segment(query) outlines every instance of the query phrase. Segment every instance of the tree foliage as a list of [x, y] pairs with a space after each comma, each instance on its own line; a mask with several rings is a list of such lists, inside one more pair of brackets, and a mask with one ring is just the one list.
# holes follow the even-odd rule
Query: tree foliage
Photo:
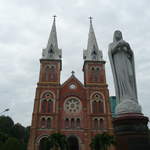
[[3, 144], [8, 138], [8, 135], [2, 132], [0, 132], [0, 140]]
[[8, 139], [3, 146], [3, 149], [1, 150], [20, 150], [21, 148], [21, 143], [19, 142], [20, 141], [15, 138], [11, 137], [9, 138]]
[[114, 136], [107, 134], [109, 133], [103, 132], [105, 133], [95, 135], [95, 136], [92, 140], [90, 145], [92, 150], [107, 150], [109, 146], [110, 147], [111, 145], [115, 145], [115, 140]]
[[9, 117], [7, 116], [0, 116], [0, 131], [6, 134], [12, 135], [11, 134], [12, 129], [14, 125], [14, 124], [13, 120]]
[[25, 127], [24, 127], [20, 124], [18, 123], [14, 125], [12, 132], [13, 136], [17, 138], [18, 139], [19, 139], [23, 140], [25, 137]]
[[67, 150], [68, 148], [67, 137], [64, 135], [60, 133], [53, 133], [55, 134], [51, 134], [48, 138], [49, 143], [50, 145], [50, 149], [52, 149], [59, 150], [57, 149], [63, 150]]
[[29, 137], [29, 133], [30, 127], [24, 128], [26, 127], [24, 127], [20, 124], [19, 123], [15, 124], [14, 123], [14, 122], [10, 117], [6, 116], [0, 116], [0, 150], [6, 150], [4, 149], [8, 150], [6, 149], [13, 150], [17, 150], [19, 147], [19, 150], [25, 150], [27, 149], [27, 145]]

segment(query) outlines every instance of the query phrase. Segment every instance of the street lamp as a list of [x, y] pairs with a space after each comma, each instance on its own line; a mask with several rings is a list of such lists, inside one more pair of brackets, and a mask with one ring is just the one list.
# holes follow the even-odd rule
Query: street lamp
[[7, 112], [11, 109], [8, 108], [6, 109], [0, 113], [1, 114], [5, 112]]

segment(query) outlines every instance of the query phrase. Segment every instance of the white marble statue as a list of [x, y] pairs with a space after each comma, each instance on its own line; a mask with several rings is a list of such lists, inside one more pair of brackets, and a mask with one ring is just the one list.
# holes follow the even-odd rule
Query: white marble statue
[[114, 32], [113, 42], [109, 44], [109, 56], [112, 70], [114, 79], [116, 95], [116, 97], [119, 102], [119, 103], [116, 108], [116, 112], [117, 114], [128, 113], [141, 113], [141, 108], [138, 104], [137, 92], [136, 85], [135, 71], [134, 60], [134, 56], [133, 52], [130, 47], [129, 43], [123, 40], [121, 31], [118, 31], [118, 30]]

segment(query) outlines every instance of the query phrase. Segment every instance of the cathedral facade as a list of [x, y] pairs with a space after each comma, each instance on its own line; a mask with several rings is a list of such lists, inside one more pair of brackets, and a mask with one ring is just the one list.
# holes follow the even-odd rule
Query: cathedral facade
[[62, 66], [62, 51], [58, 47], [55, 17], [54, 19], [50, 35], [48, 41], [47, 47], [43, 49], [42, 56], [40, 60], [40, 72], [35, 95], [34, 106], [32, 117], [32, 122], [28, 147], [28, 150], [44, 150], [42, 144], [47, 137], [53, 133], [57, 133], [58, 132], [66, 135], [71, 146], [71, 150], [90, 150], [90, 146], [91, 140], [96, 134], [106, 132], [113, 133], [112, 122], [112, 115], [110, 111], [109, 100], [109, 93], [108, 86], [106, 81], [105, 68], [105, 62], [103, 59], [102, 51], [98, 47], [91, 19], [90, 21], [90, 27], [89, 31], [87, 49], [83, 51], [83, 57], [84, 61], [83, 68], [84, 79], [84, 83], [81, 83], [75, 76], [74, 71], [72, 74], [68, 79], [68, 80], [61, 84], [60, 82]]

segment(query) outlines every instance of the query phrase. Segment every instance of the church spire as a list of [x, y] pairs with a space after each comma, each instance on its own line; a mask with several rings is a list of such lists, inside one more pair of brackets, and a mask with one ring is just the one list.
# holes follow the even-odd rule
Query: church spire
[[88, 41], [87, 48], [88, 49], [84, 50], [83, 54], [84, 56], [83, 55], [85, 62], [86, 60], [89, 61], [101, 61], [102, 59], [102, 51], [99, 50], [96, 38], [93, 27], [92, 22], [92, 17], [89, 17], [90, 21], [90, 27], [88, 37]]
[[42, 59], [58, 60], [62, 59], [61, 58], [61, 49], [58, 48], [57, 38], [56, 25], [56, 17], [54, 14], [53, 18], [54, 16], [52, 28], [50, 34], [48, 41], [47, 46], [44, 50], [43, 48]]

